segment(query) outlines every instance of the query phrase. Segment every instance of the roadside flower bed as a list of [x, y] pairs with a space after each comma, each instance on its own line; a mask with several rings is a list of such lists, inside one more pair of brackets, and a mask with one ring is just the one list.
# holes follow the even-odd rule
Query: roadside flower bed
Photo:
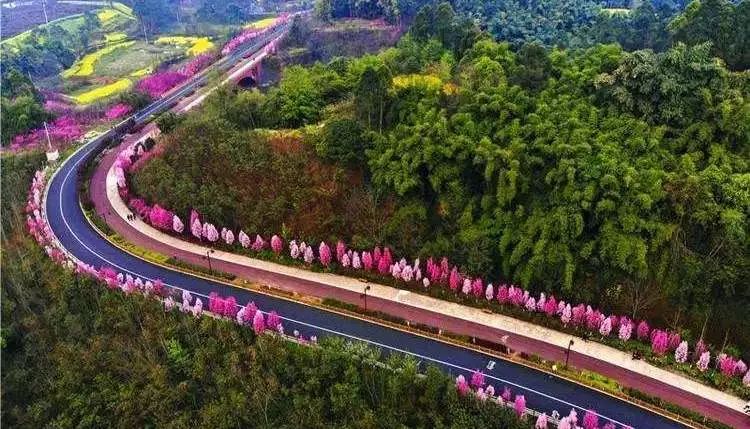
[[[281, 317], [274, 311], [261, 311], [252, 300], [243, 306], [237, 303], [234, 297], [224, 297], [212, 292], [207, 298], [207, 309], [203, 308], [206, 304], [200, 297], [193, 296], [189, 291], [166, 285], [159, 279], [153, 281], [118, 272], [110, 267], [103, 266], [98, 269], [88, 264], [70, 259], [64, 251], [58, 247], [54, 236], [42, 213], [42, 197], [46, 184], [46, 169], [35, 173], [28, 195], [25, 210], [27, 214], [26, 227], [29, 233], [53, 261], [72, 270], [77, 274], [98, 280], [112, 290], [119, 290], [128, 295], [136, 293], [162, 301], [166, 312], [177, 310], [199, 317], [208, 311], [211, 315], [233, 321], [240, 325], [252, 328], [257, 335], [269, 332], [285, 335]], [[293, 336], [302, 344], [314, 343], [318, 340], [313, 336], [307, 339], [295, 331]]]
[[[617, 429], [616, 423], [609, 421], [600, 426], [600, 415], [593, 410], [586, 410], [583, 419], [579, 422], [578, 413], [573, 407], [567, 416], [561, 416], [559, 412], [555, 409], [549, 417], [546, 413], [538, 413], [527, 409], [524, 395], [512, 393], [512, 389], [505, 385], [501, 391], [495, 389], [493, 385], [486, 384], [484, 374], [479, 371], [474, 371], [469, 381], [462, 374], [455, 378], [455, 385], [458, 393], [463, 396], [471, 395], [481, 401], [493, 402], [500, 406], [512, 408], [520, 420], [535, 420], [534, 429], [546, 429], [551, 426], [556, 426], [560, 429]], [[630, 426], [623, 425], [618, 429], [634, 429]]]
[[[46, 187], [47, 169], [35, 172], [29, 191], [26, 206], [27, 218], [26, 222], [28, 232], [47, 253], [52, 260], [82, 276], [97, 280], [110, 289], [120, 291], [126, 295], [136, 294], [161, 301], [165, 312], [179, 311], [199, 318], [205, 314], [210, 316], [224, 319], [253, 330], [256, 335], [269, 334], [278, 334], [294, 340], [301, 345], [316, 346], [318, 341], [316, 336], [305, 337], [296, 330], [290, 335], [285, 332], [281, 316], [275, 311], [262, 312], [252, 300], [242, 307], [233, 296], [223, 297], [214, 292], [210, 293], [205, 302], [198, 296], [193, 296], [189, 291], [166, 285], [159, 278], [153, 281], [118, 272], [112, 268], [103, 266], [98, 269], [89, 264], [69, 259], [66, 253], [57, 246], [55, 238], [42, 213], [42, 197]], [[517, 395], [513, 407], [519, 420], [526, 423], [528, 415], [539, 415], [535, 428], [547, 428], [547, 415], [526, 409], [525, 400], [522, 395]], [[476, 371], [472, 377], [472, 385], [483, 391], [477, 397], [483, 400], [494, 397], [492, 387], [483, 388], [484, 375]], [[281, 241], [272, 239], [271, 246], [275, 249], [280, 249]], [[458, 380], [465, 378], [461, 375], [456, 383], [460, 393], [465, 394], [458, 385]], [[502, 404], [502, 399], [498, 398], [498, 403]], [[510, 392], [506, 386], [505, 391]]]
[[412, 290], [455, 302], [486, 308], [577, 335], [589, 336], [593, 339], [620, 349], [640, 352], [650, 362], [656, 365], [674, 369], [745, 398], [750, 398], [750, 371], [742, 360], [713, 349], [701, 339], [691, 346], [681, 333], [653, 326], [647, 320], [632, 320], [626, 316], [605, 313], [585, 303], [573, 303], [543, 292], [535, 296], [518, 285], [506, 283], [494, 284], [481, 277], [468, 275], [445, 257], [409, 260], [395, 257], [388, 247], [376, 247], [370, 250], [351, 249], [340, 239], [333, 247], [324, 242], [314, 245], [298, 240], [287, 240], [276, 234], [269, 237], [214, 225], [193, 209], [185, 220], [168, 209], [157, 205], [152, 206], [142, 199], [129, 195], [127, 174], [145, 153], [140, 147], [137, 152], [132, 146], [123, 150], [117, 157], [114, 167], [120, 194], [134, 212], [142, 219], [160, 230], [231, 251], [240, 250], [256, 257], [267, 257], [280, 262], [322, 268], [327, 271], [368, 278], [374, 281]]
[[177, 86], [205, 68], [213, 62], [216, 58], [215, 54], [205, 53], [196, 56], [190, 62], [176, 70], [168, 70], [155, 73], [140, 80], [136, 85], [137, 90], [147, 94], [153, 98], [158, 98], [173, 88]]

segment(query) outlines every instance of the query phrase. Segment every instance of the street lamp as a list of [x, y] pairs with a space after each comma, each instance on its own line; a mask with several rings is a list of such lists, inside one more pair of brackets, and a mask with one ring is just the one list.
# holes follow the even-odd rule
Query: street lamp
[[572, 338], [569, 342], [569, 344], [566, 353], [565, 367], [567, 368], [568, 366], [569, 358], [570, 356], [571, 348], [574, 344], [574, 340]]
[[207, 249], [206, 252], [205, 259], [209, 260], [208, 261], [209, 271], [210, 274], [213, 274], [212, 269], [210, 255], [211, 254], [215, 252], [213, 249]]
[[364, 299], [364, 306], [365, 314], [367, 311], [367, 293], [371, 288], [371, 286], [370, 285], [366, 285], [363, 292], [359, 297]]

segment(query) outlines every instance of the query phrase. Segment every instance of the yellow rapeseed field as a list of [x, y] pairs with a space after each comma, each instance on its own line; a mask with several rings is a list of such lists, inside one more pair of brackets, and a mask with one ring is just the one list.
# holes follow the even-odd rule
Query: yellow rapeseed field
[[215, 47], [208, 37], [173, 36], [164, 36], [157, 39], [155, 43], [160, 44], [170, 44], [178, 46], [190, 46], [186, 51], [187, 55], [195, 56], [205, 52]]
[[252, 22], [245, 25], [244, 24], [244, 28], [248, 28], [261, 29], [265, 28], [271, 25], [275, 22], [277, 18], [273, 17], [269, 18], [267, 18]]
[[81, 77], [90, 76], [94, 71], [94, 66], [96, 62], [104, 56], [118, 49], [129, 47], [135, 43], [134, 41], [125, 42], [119, 43], [105, 47], [85, 56], [72, 65], [69, 69], [65, 70], [62, 75], [64, 78], [68, 78], [76, 76]]
[[83, 105], [92, 103], [101, 99], [106, 98], [128, 89], [132, 84], [131, 79], [124, 78], [113, 83], [102, 86], [80, 94], [76, 95], [72, 97], [77, 104], [81, 104]]

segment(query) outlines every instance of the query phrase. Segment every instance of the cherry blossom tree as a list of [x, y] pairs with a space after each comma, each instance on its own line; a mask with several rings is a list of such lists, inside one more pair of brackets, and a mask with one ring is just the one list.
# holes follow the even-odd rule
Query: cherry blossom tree
[[483, 387], [485, 384], [485, 378], [484, 374], [480, 371], [476, 370], [472, 373], [471, 379], [471, 383], [470, 383], [472, 387], [477, 388]]
[[675, 360], [680, 363], [683, 363], [687, 361], [688, 355], [688, 345], [687, 341], [682, 341], [675, 350]]
[[369, 271], [373, 269], [373, 259], [372, 254], [368, 251], [363, 251], [362, 254], [362, 263], [365, 270]]
[[206, 222], [203, 226], [202, 236], [211, 242], [216, 242], [219, 238], [219, 233], [214, 225], [210, 223]]
[[632, 332], [632, 328], [633, 326], [631, 321], [627, 319], [621, 320], [618, 337], [623, 341], [627, 341], [631, 338]]
[[484, 292], [484, 286], [483, 282], [481, 278], [477, 277], [472, 283], [471, 289], [474, 296], [478, 298], [481, 297]]
[[652, 350], [655, 354], [660, 356], [665, 354], [668, 348], [668, 335], [665, 331], [657, 330], [653, 336], [651, 346], [652, 346]]
[[535, 429], [547, 429], [548, 427], [548, 418], [546, 414], [547, 413], [543, 413], [538, 416], [538, 417], [535, 424]]
[[505, 386], [501, 395], [501, 397], [504, 401], [509, 402], [512, 396], [512, 393], [509, 387], [507, 386]]
[[202, 300], [198, 298], [192, 308], [192, 312], [193, 316], [198, 317], [202, 316], [203, 308], [203, 304]]
[[510, 299], [509, 294], [509, 288], [504, 284], [502, 284], [498, 289], [497, 295], [497, 299], [500, 304], [504, 304], [508, 303]]
[[587, 410], [584, 415], [583, 422], [583, 429], [599, 429], [599, 418], [597, 414], [592, 410]]
[[172, 227], [173, 231], [179, 234], [181, 234], [182, 233], [184, 229], [184, 225], [180, 218], [176, 215], [174, 215], [172, 221]]
[[527, 311], [532, 312], [536, 311], [536, 301], [533, 297], [529, 297], [527, 301], [526, 302], [525, 307]]
[[251, 244], [251, 242], [250, 237], [243, 231], [241, 229], [238, 235], [238, 240], [243, 248], [249, 248]]
[[265, 246], [265, 242], [263, 238], [258, 234], [256, 234], [256, 237], [251, 247], [252, 249], [253, 250], [257, 252], [262, 250]]
[[326, 243], [322, 241], [319, 246], [319, 259], [322, 265], [326, 267], [330, 265], [332, 258], [331, 251], [329, 247]]
[[314, 260], [314, 254], [312, 249], [309, 245], [305, 248], [304, 255], [304, 260], [307, 264], [311, 264]]
[[514, 409], [516, 413], [519, 418], [523, 416], [526, 410], [526, 401], [524, 395], [516, 395], [515, 398], [514, 405]]
[[266, 324], [268, 328], [280, 333], [282, 332], [282, 324], [280, 316], [274, 311], [270, 311], [266, 320]]
[[449, 282], [449, 286], [452, 291], [456, 291], [461, 283], [461, 277], [458, 271], [457, 267], [452, 267], [454, 268], [450, 271]]
[[568, 303], [563, 310], [562, 314], [561, 315], [561, 320], [566, 327], [571, 321], [572, 319], [572, 311], [571, 307]]
[[283, 249], [283, 242], [281, 238], [277, 235], [273, 235], [271, 239], [271, 248], [273, 252], [277, 255], [279, 255]]
[[346, 244], [341, 240], [338, 240], [336, 246], [336, 261], [341, 262], [343, 256], [346, 254], [347, 248]]
[[264, 332], [266, 326], [264, 317], [261, 311], [256, 311], [254, 316], [253, 319], [253, 329], [256, 334], [259, 335]]
[[469, 392], [470, 388], [464, 376], [463, 375], [459, 375], [456, 379], [456, 387], [460, 395], [465, 395]]
[[637, 337], [639, 340], [643, 340], [649, 337], [650, 332], [650, 328], [648, 324], [645, 320], [642, 320], [638, 325], [636, 333], [637, 333]]
[[718, 356], [719, 368], [722, 374], [728, 377], [730, 377], [734, 375], [735, 366], [735, 362], [734, 358], [723, 353]]
[[708, 351], [704, 351], [700, 356], [696, 364], [697, 368], [702, 372], [706, 371], [708, 368], [710, 361], [710, 352]]

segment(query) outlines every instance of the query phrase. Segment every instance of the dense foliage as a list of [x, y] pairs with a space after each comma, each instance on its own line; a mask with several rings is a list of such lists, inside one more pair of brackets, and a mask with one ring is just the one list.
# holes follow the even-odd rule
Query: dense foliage
[[[305, 347], [267, 335], [257, 336], [251, 330], [226, 320], [207, 317], [196, 318], [178, 311], [165, 312], [163, 304], [153, 299], [106, 289], [89, 278], [80, 278], [52, 263], [19, 226], [3, 234], [2, 248], [2, 345], [3, 425], [10, 427], [170, 427], [174, 426], [327, 428], [332, 427], [390, 428], [402, 424], [411, 427], [477, 427], [528, 428], [509, 410], [490, 402], [479, 402], [471, 396], [458, 396], [453, 380], [432, 366], [423, 377], [418, 377], [416, 361], [399, 356], [383, 357], [375, 350], [334, 340], [324, 340], [319, 347]], [[4, 188], [2, 220], [20, 215], [26, 186]], [[3, 174], [30, 182], [36, 162], [3, 159]], [[372, 364], [383, 359], [391, 369]], [[8, 199], [19, 204], [6, 206]]]
[[[251, 127], [294, 127], [323, 121], [322, 127], [308, 127], [304, 140], [340, 168], [353, 165], [372, 181], [360, 198], [382, 202], [377, 213], [387, 220], [370, 230], [333, 229], [324, 215], [321, 239], [332, 236], [351, 238], [358, 247], [384, 242], [405, 255], [447, 255], [469, 273], [505, 277], [536, 289], [593, 301], [639, 318], [650, 311], [670, 324], [688, 324], [697, 339], [706, 316], [712, 315], [707, 334], [720, 344], [728, 327], [730, 341], [748, 342], [735, 333], [748, 329], [746, 320], [734, 316], [749, 308], [750, 291], [742, 279], [750, 275], [748, 253], [748, 147], [750, 116], [747, 77], [729, 72], [711, 57], [709, 45], [678, 45], [661, 54], [643, 50], [627, 54], [615, 46], [602, 45], [579, 51], [547, 50], [529, 43], [516, 50], [477, 34], [466, 47], [459, 47], [442, 34], [436, 11], [450, 9], [440, 5], [426, 15], [428, 24], [380, 55], [287, 69], [279, 86], [266, 93], [252, 92], [214, 98], [200, 115], [230, 121], [208, 128], [214, 132]], [[222, 185], [223, 177], [257, 177], [267, 167], [221, 156], [215, 159], [219, 171], [198, 167], [222, 152], [198, 148], [196, 134], [187, 127], [178, 140], [180, 148], [135, 175], [136, 189], [155, 201], [182, 210], [198, 199], [200, 211], [224, 225], [246, 225], [263, 217], [247, 217], [245, 206], [258, 207], [254, 198], [243, 197], [263, 192], [255, 178], [250, 192]], [[182, 193], [172, 177], [184, 177], [185, 182], [206, 189], [199, 195]], [[234, 149], [242, 161], [245, 150], [232, 143], [231, 133], [210, 144]], [[288, 170], [273, 168], [272, 179], [316, 170], [299, 166]], [[342, 120], [357, 120], [365, 132], [340, 127]], [[276, 221], [254, 228], [264, 232], [282, 231]], [[251, 169], [247, 173], [227, 175], [227, 164]], [[294, 229], [294, 237], [308, 237], [316, 228]], [[369, 217], [344, 217], [360, 224]], [[366, 163], [362, 163], [361, 148], [366, 148]], [[335, 155], [349, 151], [353, 159]]]
[[42, 98], [28, 78], [15, 69], [11, 69], [2, 75], [2, 96], [0, 100], [0, 110], [2, 126], [0, 141], [3, 146], [7, 145], [14, 136], [24, 133], [41, 125], [43, 121], [50, 119], [51, 115], [45, 110], [41, 102]]

